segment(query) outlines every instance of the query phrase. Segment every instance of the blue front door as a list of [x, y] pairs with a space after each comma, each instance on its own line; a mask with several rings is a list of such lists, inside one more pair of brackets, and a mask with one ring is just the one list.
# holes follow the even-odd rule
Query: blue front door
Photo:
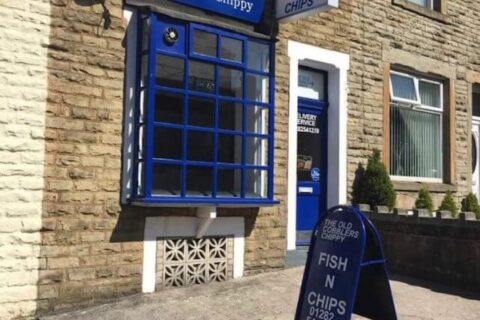
[[[304, 94], [298, 98], [297, 141], [297, 243], [309, 240], [309, 235], [314, 228], [322, 212], [326, 211], [326, 193], [327, 151], [327, 118], [328, 102], [326, 96], [326, 75], [325, 73], [306, 68], [299, 69], [299, 91]], [[302, 238], [301, 233], [307, 234]]]

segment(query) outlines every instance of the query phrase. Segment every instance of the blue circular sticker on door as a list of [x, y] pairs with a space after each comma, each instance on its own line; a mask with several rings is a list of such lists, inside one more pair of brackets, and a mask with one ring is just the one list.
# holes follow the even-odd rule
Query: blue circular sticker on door
[[311, 177], [314, 182], [318, 182], [320, 178], [320, 172], [319, 168], [315, 167], [316, 168], [312, 168], [311, 173]]

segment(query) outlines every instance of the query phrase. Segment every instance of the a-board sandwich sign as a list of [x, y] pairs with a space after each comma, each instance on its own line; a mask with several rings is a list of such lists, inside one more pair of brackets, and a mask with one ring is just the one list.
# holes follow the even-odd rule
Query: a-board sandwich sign
[[338, 8], [339, 0], [276, 0], [276, 17], [279, 22], [287, 22], [299, 19], [316, 13], [321, 11], [325, 11], [334, 8]]
[[357, 209], [352, 207], [339, 206], [328, 210], [319, 223], [313, 234], [296, 312], [295, 320], [337, 320], [350, 319], [353, 312], [373, 319], [384, 320], [396, 320], [396, 314], [389, 284], [379, 235], [372, 223]]

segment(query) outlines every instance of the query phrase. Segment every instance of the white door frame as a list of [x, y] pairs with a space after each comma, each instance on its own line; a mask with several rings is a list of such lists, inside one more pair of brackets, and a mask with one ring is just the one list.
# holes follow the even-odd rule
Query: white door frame
[[336, 205], [346, 203], [347, 197], [347, 74], [349, 67], [349, 55], [347, 54], [289, 40], [288, 45], [288, 55], [290, 59], [289, 115], [288, 166], [288, 203], [287, 250], [294, 250], [296, 238], [296, 214], [297, 180], [296, 174], [297, 168], [297, 139], [298, 85], [298, 72], [299, 64], [328, 72], [328, 95], [329, 99], [328, 122], [328, 147], [327, 200], [327, 208]]

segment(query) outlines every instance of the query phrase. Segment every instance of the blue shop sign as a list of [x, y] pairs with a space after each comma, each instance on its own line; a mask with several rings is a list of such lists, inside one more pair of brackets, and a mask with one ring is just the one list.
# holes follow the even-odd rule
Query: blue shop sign
[[301, 289], [295, 320], [349, 320], [354, 313], [376, 320], [393, 320], [397, 319], [384, 258], [380, 237], [375, 227], [367, 217], [355, 207], [338, 206], [330, 209], [324, 214], [313, 234]]
[[241, 20], [256, 23], [260, 21], [264, 8], [265, 0], [172, 0], [181, 3], [200, 8], [205, 10], [214, 12]]

